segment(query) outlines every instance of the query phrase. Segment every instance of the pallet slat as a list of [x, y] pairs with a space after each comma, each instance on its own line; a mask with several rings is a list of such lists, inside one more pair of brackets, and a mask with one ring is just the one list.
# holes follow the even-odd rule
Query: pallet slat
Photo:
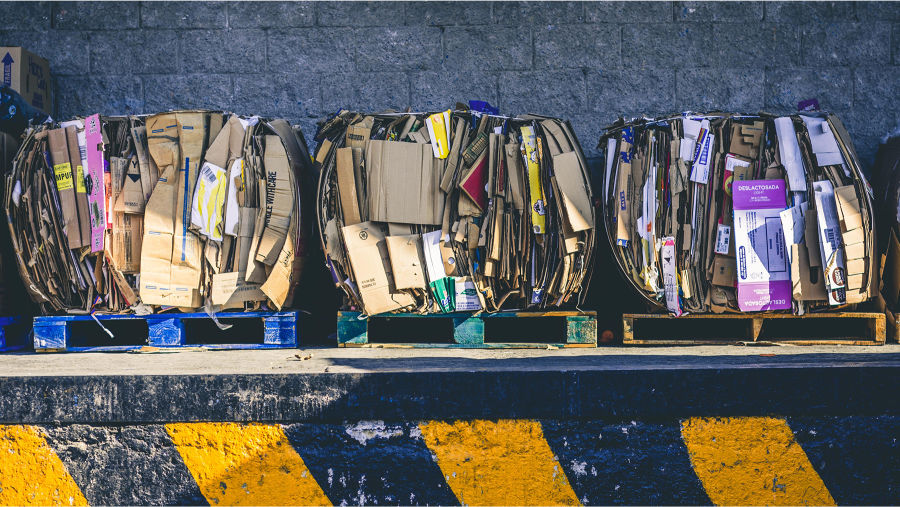
[[[696, 345], [759, 342], [770, 342], [800, 345], [880, 345], [885, 343], [886, 333], [885, 314], [876, 312], [845, 312], [841, 313], [816, 313], [799, 316], [788, 314], [703, 314], [675, 317], [665, 314], [623, 314], [623, 345]], [[803, 322], [803, 336], [788, 333], [783, 335], [773, 334], [779, 325], [798, 325]], [[660, 327], [659, 321], [665, 321], [666, 330], [661, 332], [653, 329]], [[692, 332], [697, 336], [686, 336]]]
[[[391, 314], [363, 317], [360, 312], [346, 311], [339, 311], [337, 317], [337, 340], [340, 347], [376, 346], [414, 348], [527, 348], [568, 347], [595, 347], [597, 343], [596, 312], [570, 312], [562, 311], [540, 312], [503, 312], [475, 315], [467, 313], [429, 314], [422, 315], [405, 313]], [[543, 341], [490, 341], [486, 339], [486, 321], [495, 321], [501, 319], [565, 319], [565, 329], [561, 330], [558, 338], [549, 338]], [[400, 342], [382, 341], [373, 342], [369, 334], [369, 323], [384, 319], [403, 319], [423, 323], [438, 320], [450, 321], [452, 328], [452, 334], [446, 343], [438, 343], [433, 336], [421, 336], [409, 341]]]
[[[219, 321], [228, 323], [237, 319], [261, 319], [263, 326], [262, 337], [251, 337], [248, 343], [205, 343], [202, 339], [189, 342], [190, 332], [185, 326], [185, 322], [191, 320], [212, 320], [206, 313], [171, 313], [142, 315], [96, 315], [97, 319], [105, 325], [120, 321], [146, 322], [147, 328], [146, 344], [155, 347], [200, 347], [217, 349], [230, 348], [256, 349], [263, 348], [292, 348], [297, 346], [298, 335], [297, 328], [297, 312], [256, 312], [222, 313], [215, 315]], [[34, 346], [36, 351], [127, 351], [141, 348], [145, 344], [105, 345], [100, 346], [73, 344], [72, 325], [78, 323], [94, 323], [94, 319], [89, 315], [64, 315], [34, 317]], [[204, 338], [199, 335], [192, 338]]]

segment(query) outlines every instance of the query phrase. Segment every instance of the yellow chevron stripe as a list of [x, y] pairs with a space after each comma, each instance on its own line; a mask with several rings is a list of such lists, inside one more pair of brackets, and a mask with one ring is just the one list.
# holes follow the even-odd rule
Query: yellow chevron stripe
[[167, 430], [202, 493], [211, 505], [332, 505], [301, 458], [290, 444], [281, 425], [222, 423], [176, 423], [166, 425]]
[[59, 505], [78, 506], [88, 505], [88, 502], [60, 459], [47, 443], [42, 431], [38, 427], [26, 425], [0, 425], [0, 505]]
[[716, 418], [692, 418], [682, 422], [682, 436], [694, 468], [712, 502], [718, 505], [835, 505], [834, 499], [808, 459], [785, 420], [766, 417]]
[[463, 505], [581, 505], [559, 462], [544, 438], [541, 426], [537, 421], [523, 420], [509, 420], [491, 421], [477, 420], [449, 423], [436, 421], [421, 423], [420, 428], [425, 441], [434, 455], [448, 485]]

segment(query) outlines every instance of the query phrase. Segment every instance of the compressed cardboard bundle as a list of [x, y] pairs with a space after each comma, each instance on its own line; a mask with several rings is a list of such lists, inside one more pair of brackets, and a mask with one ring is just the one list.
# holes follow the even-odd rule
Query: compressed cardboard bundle
[[426, 313], [550, 308], [576, 305], [584, 300], [592, 265], [595, 240], [595, 215], [588, 167], [570, 125], [564, 120], [530, 115], [509, 118], [486, 112], [484, 103], [477, 111], [457, 104], [457, 110], [432, 113], [402, 113], [366, 114], [343, 111], [319, 125], [316, 164], [321, 167], [317, 202], [322, 244], [334, 283], [346, 293], [346, 305], [372, 315], [387, 312], [415, 312]]
[[879, 147], [873, 170], [873, 183], [876, 190], [876, 202], [879, 219], [877, 226], [877, 234], [882, 263], [882, 281], [881, 292], [888, 311], [892, 314], [900, 313], [900, 238], [900, 188], [900, 136], [886, 139]]
[[675, 116], [618, 123], [608, 128], [599, 146], [606, 151], [603, 204], [608, 237], [621, 271], [639, 293], [655, 305], [673, 314], [713, 312], [792, 311], [796, 314], [821, 310], [832, 310], [871, 299], [878, 291], [879, 280], [873, 221], [872, 191], [863, 174], [850, 138], [838, 117], [824, 113], [804, 113], [788, 116], [685, 113]]
[[224, 309], [279, 309], [291, 305], [313, 221], [303, 217], [311, 215], [313, 189], [311, 160], [301, 131], [283, 120], [268, 120], [207, 111], [177, 111], [148, 116], [101, 117], [97, 115], [61, 123], [46, 123], [27, 130], [6, 183], [6, 210], [20, 274], [32, 299], [47, 312], [151, 312], [175, 307], [187, 310], [203, 307], [209, 314]]

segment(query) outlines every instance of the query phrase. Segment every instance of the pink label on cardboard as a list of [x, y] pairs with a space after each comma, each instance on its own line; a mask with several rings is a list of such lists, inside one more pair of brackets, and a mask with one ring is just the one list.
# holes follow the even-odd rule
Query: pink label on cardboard
[[768, 282], [750, 282], [738, 284], [738, 300], [740, 311], [759, 311], [783, 309], [791, 309], [792, 290], [791, 281], [770, 281]]
[[733, 192], [733, 209], [738, 210], [781, 209], [786, 208], [785, 184], [784, 180], [748, 180], [744, 181], [735, 181], [732, 186]]
[[104, 250], [104, 232], [106, 224], [105, 199], [103, 145], [100, 119], [98, 114], [85, 118], [85, 133], [87, 157], [87, 180], [89, 187], [88, 199], [91, 228], [91, 253]]

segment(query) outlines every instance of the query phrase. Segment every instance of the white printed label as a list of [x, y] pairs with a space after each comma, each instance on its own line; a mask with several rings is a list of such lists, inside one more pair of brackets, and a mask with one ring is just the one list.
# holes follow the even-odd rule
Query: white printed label
[[715, 248], [715, 253], [725, 255], [729, 253], [730, 240], [731, 236], [731, 227], [723, 224], [718, 224]]

